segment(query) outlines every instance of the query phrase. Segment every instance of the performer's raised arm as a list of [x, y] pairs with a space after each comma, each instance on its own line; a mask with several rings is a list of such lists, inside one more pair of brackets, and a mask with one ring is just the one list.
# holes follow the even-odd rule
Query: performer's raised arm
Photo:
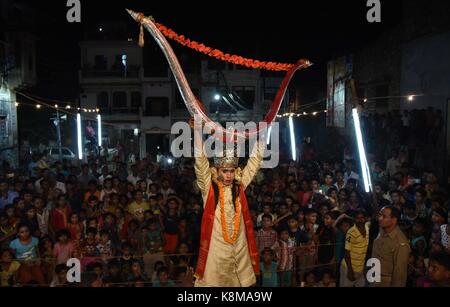
[[242, 173], [242, 180], [241, 182], [245, 190], [245, 188], [249, 185], [260, 168], [262, 161], [264, 157], [264, 153], [266, 144], [265, 138], [261, 137], [259, 141], [255, 145], [253, 148], [249, 158], [247, 164]]
[[[194, 129], [194, 145], [195, 167], [195, 171], [197, 179], [197, 184], [202, 194], [203, 201], [207, 198], [211, 183], [211, 174], [210, 167], [208, 159], [204, 153], [203, 145], [203, 141], [201, 131], [198, 131], [198, 129]], [[190, 122], [191, 127], [194, 128], [193, 119]]]

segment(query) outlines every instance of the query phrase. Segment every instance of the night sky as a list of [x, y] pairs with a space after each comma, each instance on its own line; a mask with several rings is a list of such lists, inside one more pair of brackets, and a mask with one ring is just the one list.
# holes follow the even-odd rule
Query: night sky
[[[124, 10], [128, 8], [151, 15], [159, 22], [190, 38], [222, 50], [245, 56], [266, 60], [284, 62], [294, 62], [301, 58], [307, 58], [316, 64], [309, 74], [301, 77], [302, 83], [313, 84], [323, 83], [325, 79], [324, 70], [327, 61], [333, 58], [359, 49], [399, 23], [401, 19], [401, 0], [382, 1], [382, 24], [369, 24], [366, 20], [366, 0], [326, 1], [242, 1], [174, 1], [124, 0], [114, 1], [98, 0], [92, 1], [82, 0], [82, 24], [71, 24], [66, 21], [66, 0], [56, 1], [29, 1], [38, 11], [40, 16], [36, 34], [40, 37], [39, 50], [40, 92], [67, 99], [76, 97], [76, 88], [73, 83], [77, 81], [77, 71], [80, 65], [78, 42], [90, 31], [95, 31], [105, 21], [127, 22], [129, 30], [128, 37], [138, 38], [138, 27]], [[154, 44], [147, 34], [147, 44]]]
[[[170, 1], [126, 0], [113, 1], [99, 0], [81, 0], [82, 8], [81, 23], [68, 23], [66, 19], [66, 0], [39, 1], [14, 0], [15, 4], [26, 3], [33, 7], [38, 18], [36, 26], [32, 29], [38, 38], [37, 59], [38, 85], [26, 91], [32, 94], [49, 99], [75, 102], [79, 96], [78, 73], [80, 66], [80, 55], [79, 42], [84, 39], [93, 37], [88, 33], [99, 35], [98, 28], [109, 22], [127, 24], [128, 30], [121, 39], [131, 38], [138, 40], [139, 25], [125, 12], [126, 7], [152, 16], [158, 21], [187, 37], [223, 51], [261, 60], [284, 62], [295, 62], [303, 57], [309, 59], [316, 65], [295, 75], [292, 85], [301, 90], [303, 100], [308, 102], [323, 98], [326, 87], [326, 66], [328, 61], [339, 56], [358, 51], [387, 31], [400, 24], [402, 17], [401, 0], [382, 0], [382, 24], [369, 24], [366, 19], [367, 8], [365, 0], [327, 1], [234, 1]], [[43, 135], [54, 130], [49, 118], [53, 111], [46, 109], [36, 113], [23, 106], [19, 113], [21, 135]], [[167, 65], [159, 49], [147, 32], [146, 39], [146, 49], [153, 49], [160, 56], [155, 59], [162, 66]], [[195, 52], [174, 43], [175, 52], [199, 56]], [[41, 130], [35, 130], [37, 121]], [[146, 59], [154, 57], [143, 54]], [[111, 35], [105, 30], [102, 35]], [[408, 0], [408, 4], [417, 0]], [[283, 76], [282, 72], [275, 75]]]

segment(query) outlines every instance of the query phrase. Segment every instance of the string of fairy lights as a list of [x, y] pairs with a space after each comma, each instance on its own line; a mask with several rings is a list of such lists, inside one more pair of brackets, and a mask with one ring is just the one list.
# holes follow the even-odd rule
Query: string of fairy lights
[[[51, 108], [70, 114], [76, 115], [77, 123], [77, 133], [78, 155], [79, 160], [83, 159], [82, 135], [81, 126], [81, 113], [83, 112], [88, 114], [97, 113], [96, 118], [98, 122], [98, 146], [102, 147], [102, 120], [99, 108], [93, 109], [83, 108], [79, 107], [75, 108], [77, 112], [73, 114], [71, 104], [66, 102], [61, 103], [66, 105], [60, 108], [59, 101], [53, 105], [43, 102], [26, 94], [18, 92], [21, 95], [37, 103], [34, 107], [38, 110], [44, 106]], [[352, 108], [352, 114], [354, 123], [355, 133], [360, 159], [362, 175], [366, 192], [370, 192], [372, 189], [372, 184], [364, 146], [364, 141], [360, 123], [359, 113], [357, 107]], [[297, 161], [297, 153], [294, 122], [293, 117], [312, 116], [316, 116], [323, 113], [327, 113], [329, 110], [324, 110], [294, 113], [292, 112], [277, 115], [277, 118], [286, 118], [288, 119], [291, 147], [292, 160]], [[377, 97], [359, 99], [359, 104], [363, 106], [370, 100], [397, 98], [405, 98], [410, 102], [412, 102], [416, 96], [423, 96], [421, 95], [410, 95], [406, 96], [399, 96]], [[302, 105], [303, 110], [313, 107], [327, 100], [325, 99], [321, 99], [321, 100], [307, 104]], [[267, 142], [268, 146], [270, 143], [271, 128], [269, 128], [269, 136]], [[16, 101], [16, 107], [21, 105]], [[33, 105], [26, 103], [21, 103], [25, 105]]]
[[[63, 110], [68, 110], [75, 109], [79, 112], [90, 113], [99, 113], [100, 111], [99, 109], [95, 109], [77, 108], [73, 108], [69, 105], [61, 108], [58, 104], [53, 105], [53, 106], [38, 104], [34, 104], [22, 102], [16, 102], [15, 105], [17, 107], [25, 105], [28, 106], [34, 107], [38, 110], [40, 110], [43, 106], [49, 108], [57, 109], [63, 112], [65, 111]], [[70, 114], [74, 114], [76, 113], [64, 112]]]
[[[55, 100], [48, 99], [20, 92], [16, 92], [19, 94], [37, 103], [36, 104], [32, 104], [21, 102], [15, 102], [16, 107], [23, 105], [33, 106], [38, 110], [44, 106], [49, 108], [58, 109], [59, 111], [74, 115], [79, 112], [90, 113], [100, 113], [101, 109], [97, 108], [94, 109], [90, 108], [73, 107], [74, 102], [70, 102]], [[302, 105], [299, 112], [286, 112], [282, 114], [278, 114], [276, 118], [294, 117], [315, 116], [319, 115], [323, 113], [327, 113], [329, 110], [325, 109], [312, 111], [300, 111], [305, 110], [327, 101], [327, 98], [322, 99], [308, 103]], [[410, 102], [414, 101], [414, 98], [423, 95], [407, 95], [403, 96], [389, 96], [365, 98], [359, 99], [359, 102], [363, 105], [369, 102], [382, 99], [397, 98], [405, 98]], [[44, 103], [44, 100], [54, 102], [55, 104]], [[77, 112], [71, 112], [72, 110]]]
[[[15, 106], [18, 107], [21, 105], [25, 105], [34, 107], [39, 110], [45, 107], [61, 111], [61, 112], [74, 115], [79, 112], [90, 113], [100, 113], [100, 109], [98, 108], [93, 109], [89, 108], [73, 107], [73, 103], [56, 100], [53, 100], [35, 96], [33, 95], [22, 93], [24, 92], [17, 91], [16, 93], [30, 100], [35, 102], [37, 104], [33, 104], [24, 102], [15, 102]], [[55, 102], [55, 104], [47, 103], [43, 100]], [[72, 113], [72, 110], [77, 111]]]
[[[100, 108], [92, 109], [77, 107], [72, 107], [71, 103], [64, 102], [60, 101], [51, 101], [56, 102], [54, 105], [44, 102], [42, 98], [37, 99], [27, 94], [17, 91], [18, 94], [36, 103], [34, 105], [30, 103], [22, 102], [15, 102], [15, 106], [18, 107], [22, 104], [32, 106], [39, 110], [44, 107], [56, 110], [58, 112], [74, 115], [76, 116], [77, 136], [78, 159], [83, 161], [83, 147], [82, 134], [81, 123], [82, 119], [81, 117], [81, 113], [84, 113], [84, 117], [93, 120], [86, 114], [96, 114], [97, 125], [98, 145], [100, 147], [102, 147], [102, 117], [100, 113]], [[72, 109], [76, 110], [76, 112], [71, 112]], [[58, 122], [59, 124], [59, 117]]]
[[[424, 96], [422, 95], [406, 95], [404, 96], [384, 96], [358, 99], [358, 102], [362, 105], [363, 105], [372, 101], [383, 99], [398, 98], [402, 98], [407, 99], [408, 102], [413, 102], [415, 98], [415, 97]], [[312, 116], [316, 116], [322, 113], [326, 113], [328, 112], [327, 108], [322, 110], [314, 111], [305, 112], [307, 111], [299, 112], [288, 112], [281, 114], [277, 115], [278, 118], [293, 117]], [[299, 109], [305, 109], [313, 107], [313, 106], [324, 102], [328, 100], [325, 98], [315, 102], [302, 105]]]

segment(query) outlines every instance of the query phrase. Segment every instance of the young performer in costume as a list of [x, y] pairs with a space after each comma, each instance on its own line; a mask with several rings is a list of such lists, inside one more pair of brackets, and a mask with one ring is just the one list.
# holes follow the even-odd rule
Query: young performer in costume
[[245, 190], [259, 169], [262, 161], [265, 148], [265, 141], [260, 139], [252, 151], [246, 167], [242, 170], [238, 167], [239, 158], [234, 156], [234, 152], [227, 152], [221, 157], [214, 158], [214, 166], [210, 167], [208, 159], [204, 154], [201, 135], [196, 135], [195, 147], [198, 153], [195, 159], [195, 170], [197, 178], [197, 183], [202, 193], [204, 208], [201, 229], [201, 236], [199, 256], [195, 275], [196, 279], [195, 286], [200, 287], [248, 287], [256, 284], [256, 276], [259, 272], [259, 259], [252, 222], [245, 194]]

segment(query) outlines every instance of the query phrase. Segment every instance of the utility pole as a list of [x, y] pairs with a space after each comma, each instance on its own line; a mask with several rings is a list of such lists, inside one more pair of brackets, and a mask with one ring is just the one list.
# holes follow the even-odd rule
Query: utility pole
[[[57, 117], [51, 118], [51, 119], [56, 127], [57, 131], [57, 143], [59, 156], [59, 160], [62, 161], [62, 150], [61, 131], [61, 119], [59, 109], [55, 104], [56, 116]], [[62, 119], [64, 120], [66, 119], [64, 115]]]
[[62, 151], [61, 136], [61, 132], [60, 125], [61, 121], [60, 120], [59, 110], [60, 109], [56, 108], [56, 114], [57, 132], [57, 140], [58, 144], [59, 160], [62, 161]]

